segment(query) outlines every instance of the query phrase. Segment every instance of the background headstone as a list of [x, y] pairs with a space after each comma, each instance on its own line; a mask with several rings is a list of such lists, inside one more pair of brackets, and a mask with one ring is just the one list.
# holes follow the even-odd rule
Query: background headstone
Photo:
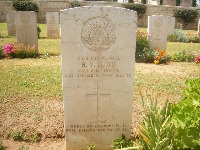
[[7, 12], [6, 16], [7, 26], [8, 32], [8, 36], [15, 36], [16, 35], [16, 31], [15, 18], [15, 13], [17, 12], [13, 11], [9, 11], [11, 12]]
[[66, 150], [76, 150], [85, 149], [88, 144], [94, 144], [96, 150], [112, 150], [111, 146], [114, 138], [121, 138], [122, 132], [128, 138], [130, 138], [132, 117], [133, 91], [134, 68], [136, 40], [137, 16], [136, 12], [127, 9], [111, 7], [83, 7], [79, 8], [69, 9], [61, 11], [61, 37], [62, 59], [63, 98], [64, 100], [65, 126]]
[[166, 50], [167, 46], [167, 42], [168, 26], [168, 18], [165, 16], [158, 15], [154, 15], [152, 16], [148, 16], [148, 41], [150, 48], [155, 49], [159, 48], [165, 50]]
[[167, 16], [168, 20], [168, 35], [170, 35], [174, 33], [175, 29], [175, 17], [173, 17]]
[[36, 45], [34, 46], [38, 47], [38, 43], [37, 26], [37, 19], [36, 12], [30, 11], [18, 11], [20, 12], [16, 12], [16, 33], [17, 41], [26, 45], [32, 46]]
[[59, 38], [60, 36], [60, 31], [59, 16], [59, 12], [50, 12], [46, 13], [47, 31], [47, 37], [50, 38]]

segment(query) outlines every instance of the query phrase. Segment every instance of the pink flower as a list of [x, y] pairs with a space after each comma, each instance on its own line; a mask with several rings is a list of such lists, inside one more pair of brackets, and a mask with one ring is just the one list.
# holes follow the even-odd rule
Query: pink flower
[[195, 57], [194, 62], [196, 63], [200, 63], [200, 56], [196, 56], [198, 57]]
[[6, 44], [8, 45], [4, 46], [3, 51], [4, 49], [4, 53], [8, 54], [14, 51], [16, 51], [16, 49], [13, 44]]

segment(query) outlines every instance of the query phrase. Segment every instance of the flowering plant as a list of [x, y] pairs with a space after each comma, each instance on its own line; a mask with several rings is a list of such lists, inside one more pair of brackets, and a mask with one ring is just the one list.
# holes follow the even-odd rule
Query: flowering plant
[[3, 50], [5, 54], [15, 53], [16, 51], [16, 46], [15, 48], [14, 44], [6, 44], [8, 45], [4, 46]]
[[150, 55], [152, 51], [153, 50], [149, 48], [149, 45], [147, 39], [148, 34], [145, 32], [143, 32], [139, 30], [137, 30], [136, 35], [136, 51], [135, 55], [136, 59], [136, 62], [152, 62], [152, 59], [149, 59], [149, 55]]
[[194, 62], [198, 64], [199, 62], [200, 64], [200, 56], [198, 56], [194, 58]]
[[13, 58], [30, 58], [37, 57], [38, 53], [37, 54], [37, 49], [35, 45], [33, 46], [29, 46], [29, 45], [27, 46], [23, 44], [18, 42], [19, 43], [10, 44], [6, 44], [8, 45], [4, 46], [3, 50], [6, 55]]
[[154, 63], [157, 64], [162, 63], [162, 61], [166, 59], [166, 54], [165, 50], [163, 50], [159, 48], [155, 50], [154, 57]]

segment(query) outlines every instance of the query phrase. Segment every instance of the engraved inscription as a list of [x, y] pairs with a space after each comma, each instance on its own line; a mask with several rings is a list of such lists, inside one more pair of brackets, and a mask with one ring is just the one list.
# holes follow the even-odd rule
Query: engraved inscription
[[65, 77], [74, 78], [86, 78], [84, 77], [91, 78], [111, 78], [115, 77], [120, 78], [130, 78], [132, 77], [130, 73], [126, 72], [121, 72], [119, 68], [118, 69], [118, 65], [120, 62], [120, 57], [108, 57], [104, 56], [100, 57], [85, 57], [79, 56], [78, 59], [79, 65], [78, 70], [77, 72], [65, 74]]
[[97, 17], [90, 19], [84, 23], [81, 33], [81, 38], [84, 45], [89, 49], [96, 52], [100, 52], [104, 51], [108, 49], [112, 46], [115, 41], [116, 36], [115, 33], [115, 27], [113, 23], [109, 20], [105, 18], [101, 17]]
[[[109, 97], [110, 100], [110, 94], [108, 93], [100, 93], [100, 89], [99, 82], [97, 82], [96, 89], [96, 93], [89, 93], [91, 94], [86, 93], [86, 99], [87, 99], [92, 96], [93, 98], [93, 95], [96, 99], [96, 116], [99, 117], [100, 115], [100, 108], [101, 110], [100, 104], [102, 100], [101, 97]], [[106, 100], [106, 103], [104, 107], [105, 107], [107, 103], [107, 106], [109, 104]]]
[[84, 125], [77, 125], [79, 124], [74, 125], [70, 125], [70, 126], [66, 128], [66, 132], [80, 132], [78, 133], [83, 132], [130, 132], [129, 128], [128, 130], [127, 127], [126, 128], [125, 124], [121, 124], [115, 123], [117, 124], [98, 124], [90, 125], [92, 124]]
[[21, 17], [21, 21], [24, 23], [28, 23], [30, 20], [30, 16], [27, 14], [22, 14]]

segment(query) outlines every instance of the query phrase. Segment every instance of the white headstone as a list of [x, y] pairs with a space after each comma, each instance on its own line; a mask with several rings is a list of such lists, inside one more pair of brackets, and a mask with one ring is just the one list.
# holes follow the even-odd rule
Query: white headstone
[[60, 31], [59, 16], [59, 12], [50, 12], [46, 13], [47, 31], [47, 37], [50, 38], [59, 38], [60, 36]]
[[117, 2], [123, 3], [127, 3], [129, 1], [127, 0], [117, 0]]
[[168, 16], [168, 35], [170, 35], [174, 33], [175, 27], [175, 17], [172, 17]]
[[13, 11], [9, 11], [11, 12], [7, 12], [6, 17], [7, 22], [8, 36], [15, 36], [16, 34], [15, 18], [15, 13], [17, 12]]
[[68, 9], [61, 11], [61, 37], [62, 59], [63, 99], [64, 97], [65, 128], [66, 146], [66, 150], [76, 150], [85, 149], [88, 144], [92, 144], [96, 145], [95, 149], [100, 150], [112, 150], [111, 146], [113, 143], [113, 139], [118, 138], [123, 134], [129, 139], [131, 131], [132, 114], [133, 92], [134, 68], [136, 39], [137, 13], [127, 9], [111, 7], [83, 7], [81, 8]]
[[147, 3], [148, 4], [155, 5], [159, 5], [160, 4], [158, 0], [148, 0]]
[[167, 42], [168, 26], [168, 18], [165, 16], [158, 15], [154, 15], [152, 16], [148, 16], [148, 41], [150, 48], [155, 49], [159, 48], [165, 50], [166, 50], [167, 46]]
[[16, 12], [16, 33], [17, 41], [26, 45], [32, 46], [36, 45], [34, 46], [38, 47], [38, 43], [37, 26], [37, 19], [36, 12], [30, 11], [18, 11], [20, 12]]

